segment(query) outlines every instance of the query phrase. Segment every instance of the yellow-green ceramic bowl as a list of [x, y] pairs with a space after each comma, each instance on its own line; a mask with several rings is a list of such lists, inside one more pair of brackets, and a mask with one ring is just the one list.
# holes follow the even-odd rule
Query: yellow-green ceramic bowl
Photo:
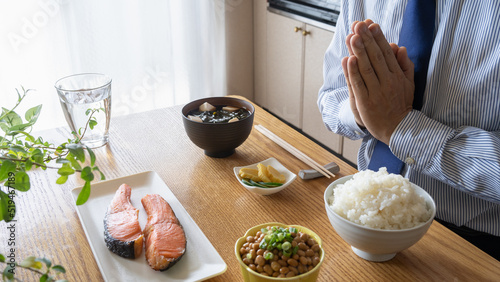
[[[322, 264], [324, 260], [324, 250], [322, 246], [322, 242], [319, 236], [315, 233], [309, 229], [305, 227], [296, 225], [286, 225], [281, 223], [273, 222], [258, 225], [248, 229], [244, 236], [238, 239], [235, 245], [235, 254], [238, 261], [240, 265], [242, 274], [245, 282], [279, 281], [294, 282], [307, 282], [316, 281]], [[313, 238], [320, 246], [320, 261], [312, 270], [308, 272], [294, 277], [286, 278], [278, 278], [266, 276], [260, 274], [252, 270], [242, 261], [241, 256], [239, 252], [242, 246], [246, 241], [246, 236], [254, 236], [258, 231], [268, 226], [294, 227], [300, 232], [306, 233]]]

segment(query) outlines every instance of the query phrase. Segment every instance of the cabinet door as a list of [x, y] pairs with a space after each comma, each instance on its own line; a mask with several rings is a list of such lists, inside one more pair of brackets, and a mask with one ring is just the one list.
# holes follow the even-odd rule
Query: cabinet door
[[301, 129], [302, 113], [302, 70], [303, 48], [303, 36], [301, 32], [295, 32], [295, 27], [304, 29], [306, 25], [301, 22], [282, 16], [271, 13], [267, 13], [267, 92], [264, 107], [274, 114], [295, 126]]
[[267, 1], [257, 0], [253, 1], [254, 23], [254, 31], [253, 35], [254, 43], [254, 100], [257, 104], [262, 106], [266, 103], [267, 79], [267, 5]]
[[308, 33], [305, 37], [304, 83], [303, 104], [303, 123], [302, 130], [307, 134], [332, 150], [338, 154], [342, 154], [342, 136], [336, 134], [328, 130], [324, 124], [317, 104], [318, 94], [319, 90], [323, 83], [323, 61], [325, 52], [333, 37], [333, 32], [307, 25], [306, 29]]
[[357, 140], [351, 140], [347, 138], [344, 138], [343, 145], [343, 157], [348, 160], [352, 162], [353, 164], [357, 165], [357, 157], [359, 149], [361, 145], [362, 140], [361, 139]]

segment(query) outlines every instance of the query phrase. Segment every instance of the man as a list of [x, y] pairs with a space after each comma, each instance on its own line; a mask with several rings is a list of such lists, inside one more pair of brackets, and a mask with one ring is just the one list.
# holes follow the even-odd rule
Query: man
[[[358, 156], [358, 170], [368, 169], [378, 143], [386, 144], [396, 158], [404, 162], [401, 174], [430, 193], [436, 202], [437, 208], [436, 218], [456, 232], [500, 261], [500, 39], [500, 3], [492, 1], [439, 0], [435, 7], [432, 47], [423, 83], [414, 84], [414, 64], [408, 57], [406, 48], [389, 42], [399, 42], [405, 9], [408, 1], [351, 1], [342, 1], [341, 10], [334, 37], [325, 55], [324, 84], [320, 90], [318, 103], [325, 125], [332, 131], [352, 139], [363, 139]], [[413, 109], [414, 89], [419, 87], [423, 89], [423, 101], [420, 109]]]

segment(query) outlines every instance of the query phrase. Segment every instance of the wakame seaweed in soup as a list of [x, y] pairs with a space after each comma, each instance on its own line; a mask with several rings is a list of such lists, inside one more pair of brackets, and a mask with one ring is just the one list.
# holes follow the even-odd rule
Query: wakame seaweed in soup
[[216, 106], [216, 111], [201, 111], [197, 109], [189, 112], [188, 115], [196, 116], [200, 118], [204, 123], [228, 123], [231, 119], [236, 118], [239, 120], [241, 120], [249, 116], [250, 116], [250, 112], [244, 109], [240, 108], [235, 111], [227, 111], [222, 108], [226, 106]]

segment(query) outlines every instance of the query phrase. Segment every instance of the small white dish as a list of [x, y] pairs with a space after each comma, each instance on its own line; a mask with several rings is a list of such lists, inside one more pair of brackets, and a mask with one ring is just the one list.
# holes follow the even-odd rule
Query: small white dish
[[272, 188], [262, 188], [253, 186], [249, 186], [243, 183], [241, 178], [239, 175], [239, 170], [242, 168], [248, 168], [257, 169], [257, 163], [245, 166], [234, 167], [234, 173], [239, 182], [248, 190], [257, 194], [264, 195], [268, 195], [276, 193], [284, 189], [290, 185], [295, 179], [297, 175], [293, 173], [285, 167], [279, 162], [274, 158], [269, 158], [269, 159], [259, 162], [266, 166], [270, 165], [276, 169], [279, 172], [285, 176], [286, 182], [282, 185], [278, 187]]

